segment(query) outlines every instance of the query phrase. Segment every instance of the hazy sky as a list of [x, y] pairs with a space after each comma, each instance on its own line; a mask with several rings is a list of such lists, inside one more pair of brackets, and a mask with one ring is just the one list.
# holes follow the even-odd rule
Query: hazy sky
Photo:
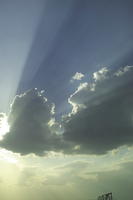
[[133, 192], [132, 188], [133, 182], [133, 90], [133, 59], [132, 55], [133, 49], [133, 2], [130, 0], [53, 0], [0, 0], [0, 121], [0, 194], [2, 200], [16, 199], [25, 200], [44, 200], [51, 200], [55, 199], [60, 200], [93, 200], [104, 193], [113, 192], [114, 199], [128, 200], [132, 200], [133, 196]]

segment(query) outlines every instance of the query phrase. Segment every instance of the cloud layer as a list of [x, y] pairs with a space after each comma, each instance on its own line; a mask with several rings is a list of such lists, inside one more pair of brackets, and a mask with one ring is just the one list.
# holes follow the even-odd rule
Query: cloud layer
[[11, 110], [8, 119], [10, 126], [10, 132], [6, 134], [4, 138], [1, 142], [1, 146], [9, 150], [23, 154], [33, 153], [41, 155], [44, 151], [48, 151], [55, 148], [56, 143], [58, 143], [56, 134], [53, 134], [50, 129], [49, 122], [50, 121], [53, 114], [53, 105], [49, 103], [48, 103], [47, 99], [43, 96], [42, 92], [38, 92], [37, 89], [33, 89], [21, 95], [17, 95], [15, 98], [11, 107]]
[[82, 83], [72, 96], [69, 98], [69, 102], [73, 105], [73, 111], [68, 115], [64, 121], [65, 130], [64, 135], [65, 140], [72, 141], [81, 148], [76, 149], [78, 153], [87, 153], [102, 154], [108, 151], [123, 145], [129, 145], [133, 144], [133, 90], [132, 86], [133, 82], [132, 80], [133, 74], [133, 68], [128, 66], [115, 72], [110, 71], [106, 68], [104, 68], [99, 71], [94, 73], [93, 76], [94, 81], [91, 83]]
[[75, 92], [70, 97], [68, 101], [72, 106], [72, 111], [62, 118], [62, 122], [57, 123], [54, 118], [54, 105], [48, 102], [48, 101], [43, 95], [43, 91], [38, 93], [37, 89], [30, 90], [21, 95], [17, 95], [12, 103], [10, 112], [8, 117], [8, 121], [10, 126], [10, 131], [5, 135], [3, 140], [0, 143], [1, 146], [9, 150], [23, 154], [34, 153], [38, 155], [41, 155], [50, 151], [60, 151], [69, 154], [77, 153], [78, 154], [104, 154], [110, 150], [117, 148], [124, 145], [133, 145], [133, 91], [132, 87], [133, 67], [127, 66], [116, 71], [111, 71], [107, 68], [103, 68], [93, 74], [93, 81], [91, 82], [81, 83]]

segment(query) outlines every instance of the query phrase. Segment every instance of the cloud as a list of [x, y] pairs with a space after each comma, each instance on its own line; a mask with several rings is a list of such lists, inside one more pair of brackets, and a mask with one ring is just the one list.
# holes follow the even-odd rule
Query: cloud
[[[119, 169], [105, 172], [98, 172], [98, 180], [96, 185], [95, 183], [95, 187], [98, 188], [98, 184], [101, 184], [101, 187], [98, 189], [101, 190], [101, 194], [104, 193], [110, 192], [111, 191], [113, 192], [113, 196], [114, 198], [123, 200], [125, 199], [130, 200], [133, 193], [131, 185], [133, 184], [133, 177], [132, 172], [133, 166], [133, 162], [129, 162], [119, 166]], [[100, 191], [98, 191], [99, 193], [100, 195]], [[125, 184], [126, 183], [128, 184]]]
[[78, 72], [77, 71], [73, 77], [72, 76], [72, 81], [75, 80], [81, 80], [84, 76], [84, 74]]
[[133, 181], [133, 175], [132, 170], [133, 166], [133, 162], [118, 163], [114, 163], [114, 168], [110, 168], [110, 166], [105, 170], [104, 164], [102, 163], [103, 167], [99, 171], [98, 162], [96, 166], [93, 168], [97, 168], [97, 170], [93, 169], [89, 162], [86, 160], [80, 160], [78, 161], [74, 161], [70, 163], [53, 169], [53, 173], [51, 170], [51, 173], [46, 175], [46, 177], [42, 183], [46, 186], [60, 188], [62, 191], [63, 187], [70, 189], [68, 190], [70, 191], [74, 191], [78, 199], [78, 197], [86, 199], [88, 198], [92, 199], [96, 199], [99, 195], [101, 195], [105, 193], [111, 192], [113, 193], [113, 197], [116, 198], [124, 200], [125, 199], [129, 200], [131, 199], [131, 195], [133, 195], [132, 187]]
[[32, 89], [34, 90], [30, 90], [23, 94], [19, 95], [16, 96], [11, 106], [11, 108], [8, 119], [8, 122], [10, 126], [10, 131], [5, 135], [3, 140], [0, 143], [1, 147], [3, 147], [14, 152], [20, 153], [23, 154], [35, 153], [36, 154], [41, 155], [45, 152], [43, 151], [48, 151], [58, 149], [58, 144], [60, 140], [59, 136], [51, 131], [51, 126], [50, 128], [49, 122], [51, 119], [53, 115], [53, 104], [50, 104], [47, 99], [43, 96], [42, 92], [38, 92], [37, 89]]
[[106, 79], [108, 76], [107, 75], [109, 71], [107, 67], [106, 67], [102, 68], [102, 69], [98, 71], [93, 73], [93, 77], [95, 81], [98, 81]]
[[132, 79], [133, 75], [133, 66], [127, 66], [116, 71], [111, 71], [106, 68], [104, 68], [93, 74], [93, 82], [89, 83], [82, 83], [74, 93], [70, 96], [69, 101], [73, 107], [72, 112], [67, 116], [63, 119], [64, 125], [64, 136], [65, 140], [73, 142], [76, 146], [80, 147], [76, 149], [77, 153], [103, 154], [110, 150], [117, 148], [123, 145], [133, 145], [133, 87], [132, 89], [133, 81]]
[[[133, 67], [131, 66], [127, 66], [118, 70], [114, 71], [104, 68], [93, 74], [93, 81], [89, 82], [81, 83], [75, 92], [69, 97], [68, 101], [72, 106], [72, 111], [62, 118], [62, 122], [56, 122], [55, 117], [55, 105], [49, 102], [44, 96], [43, 91], [40, 92], [36, 89], [29, 90], [23, 94], [16, 96], [11, 106], [10, 112], [8, 117], [8, 121], [10, 129], [0, 142], [0, 146], [6, 149], [23, 155], [33, 153], [39, 155], [47, 155], [51, 152], [57, 152], [67, 154], [104, 154], [111, 150], [116, 149], [121, 146], [126, 145], [131, 146], [133, 143], [133, 91], [132, 87]], [[4, 117], [3, 113], [0, 117]]]
[[9, 126], [7, 122], [7, 117], [5, 113], [0, 113], [0, 140], [2, 140], [4, 135], [9, 131]]

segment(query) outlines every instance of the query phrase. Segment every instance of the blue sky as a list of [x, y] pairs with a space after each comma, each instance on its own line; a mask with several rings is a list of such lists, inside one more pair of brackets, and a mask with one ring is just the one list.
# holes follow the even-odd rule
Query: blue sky
[[18, 88], [18, 91], [24, 91], [28, 89], [36, 87], [39, 89], [45, 89], [47, 94], [51, 101], [55, 102], [59, 110], [65, 110], [66, 99], [69, 97], [74, 88], [70, 83], [71, 77], [77, 72], [81, 72], [84, 74], [90, 74], [104, 66], [116, 68], [126, 65], [132, 65], [132, 39], [133, 35], [132, 18], [132, 1], [78, 1], [62, 1], [58, 0], [56, 1], [46, 1], [41, 18], [37, 25], [37, 29], [34, 33], [34, 36], [30, 50], [25, 63], [25, 69], [20, 81]]
[[[31, 88], [45, 89], [47, 95], [56, 105], [59, 112], [68, 110], [67, 99], [75, 89], [77, 83], [70, 84], [71, 77], [77, 72], [90, 75], [102, 67], [105, 66], [112, 68], [117, 68], [123, 66], [132, 64], [132, 39], [133, 35], [132, 18], [132, 1], [104, 1], [79, 1], [81, 0], [63, 1], [58, 0], [54, 1], [32, 0], [20, 2], [14, 0], [12, 3], [7, 0], [1, 3], [0, 21], [1, 31], [0, 37], [1, 47], [1, 77], [2, 85], [6, 83], [8, 92], [3, 94], [1, 98], [1, 111], [8, 110], [9, 104], [16, 92], [19, 94]], [[3, 91], [5, 86], [0, 86]], [[7, 81], [4, 82], [6, 75]], [[8, 97], [9, 93], [11, 97]]]

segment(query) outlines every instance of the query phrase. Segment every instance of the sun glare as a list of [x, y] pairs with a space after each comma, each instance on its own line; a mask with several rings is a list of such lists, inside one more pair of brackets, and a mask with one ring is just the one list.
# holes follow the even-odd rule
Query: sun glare
[[15, 154], [11, 152], [4, 149], [0, 149], [0, 160], [6, 161], [6, 162], [15, 164], [19, 161], [18, 160], [15, 155]]
[[8, 132], [9, 132], [9, 125], [7, 121], [7, 117], [3, 112], [0, 116], [0, 140], [2, 140], [4, 135]]

